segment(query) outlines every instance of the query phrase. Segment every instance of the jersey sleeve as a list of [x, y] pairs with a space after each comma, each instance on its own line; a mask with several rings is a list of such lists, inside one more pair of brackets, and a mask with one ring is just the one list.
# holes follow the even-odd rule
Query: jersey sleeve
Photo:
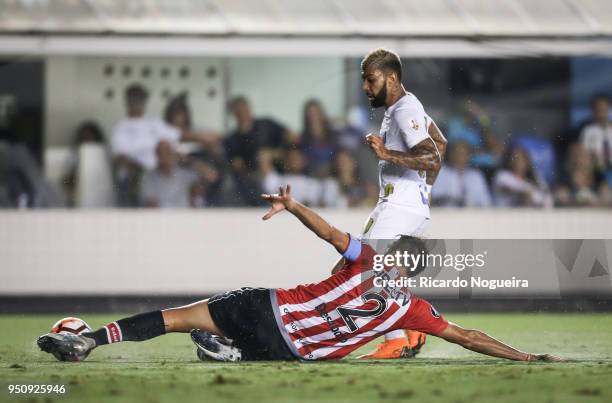
[[399, 127], [403, 139], [408, 148], [412, 148], [419, 143], [429, 137], [427, 132], [428, 120], [426, 115], [423, 109], [416, 106], [409, 105], [411, 106], [402, 106], [394, 112], [394, 117]]
[[341, 254], [347, 261], [352, 262], [357, 261], [362, 253], [363, 247], [362, 242], [357, 239], [353, 238], [349, 233], [349, 243], [347, 249]]

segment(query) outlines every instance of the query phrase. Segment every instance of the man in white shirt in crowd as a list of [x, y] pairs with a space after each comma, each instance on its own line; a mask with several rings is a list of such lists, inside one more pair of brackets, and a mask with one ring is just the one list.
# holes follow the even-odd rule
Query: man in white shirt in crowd
[[449, 156], [450, 165], [446, 164], [442, 166], [436, 184], [432, 190], [432, 202], [434, 205], [451, 207], [488, 207], [492, 205], [492, 198], [485, 178], [483, 174], [480, 170], [470, 167], [470, 163], [472, 152], [470, 145], [464, 142], [460, 141], [452, 144]]
[[580, 134], [580, 141], [592, 156], [596, 167], [600, 173], [605, 174], [612, 169], [612, 123], [609, 117], [610, 99], [607, 95], [598, 95], [593, 100], [591, 105], [594, 121], [583, 128]]
[[143, 172], [154, 169], [157, 164], [156, 148], [158, 143], [164, 140], [175, 146], [179, 141], [182, 134], [177, 128], [168, 124], [161, 119], [145, 116], [146, 106], [148, 95], [147, 90], [139, 84], [133, 84], [126, 89], [125, 96], [127, 115], [119, 120], [112, 129], [111, 148], [113, 154], [118, 195], [118, 205], [127, 207], [138, 205], [138, 182]]

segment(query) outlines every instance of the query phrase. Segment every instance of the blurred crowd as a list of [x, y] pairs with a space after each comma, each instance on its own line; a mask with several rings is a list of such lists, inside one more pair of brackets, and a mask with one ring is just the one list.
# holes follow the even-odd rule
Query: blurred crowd
[[[169, 101], [162, 117], [147, 116], [148, 91], [142, 86], [134, 83], [125, 92], [126, 112], [107, 135], [94, 121], [84, 122], [75, 132], [72, 156], [64, 169], [62, 185], [67, 206], [74, 205], [77, 184], [78, 150], [81, 145], [95, 143], [107, 148], [112, 165], [116, 207], [170, 207], [261, 206], [260, 193], [276, 192], [282, 184], [291, 183], [295, 198], [307, 205], [321, 207], [354, 207], [375, 205], [378, 196], [377, 161], [362, 140], [367, 128], [342, 120], [331, 120], [320, 102], [314, 98], [303, 105], [301, 133], [295, 132], [272, 118], [255, 116], [248, 99], [243, 96], [232, 97], [227, 106], [232, 125], [226, 134], [194, 127], [188, 98], [182, 93]], [[610, 98], [599, 94], [591, 101], [592, 117], [577, 128], [575, 135], [558, 147], [554, 141], [536, 136], [513, 136], [502, 141], [488, 112], [474, 102], [464, 101], [456, 111], [438, 122], [449, 142], [446, 160], [431, 193], [434, 206], [463, 207], [529, 207], [612, 206], [612, 123], [610, 119]], [[0, 206], [27, 207], [37, 206], [34, 195], [45, 194], [35, 190], [36, 173], [35, 163], [28, 162], [25, 150], [15, 163], [16, 150], [0, 144]], [[180, 143], [196, 145], [182, 152]]]
[[[146, 113], [148, 91], [140, 85], [132, 85], [126, 91], [126, 115], [116, 123], [110, 136], [109, 148], [112, 155], [117, 207], [196, 207], [219, 206], [257, 206], [263, 204], [259, 195], [277, 191], [282, 184], [291, 183], [295, 199], [312, 206], [339, 207], [370, 205], [375, 203], [378, 191], [375, 181], [364, 181], [360, 171], [365, 168], [358, 164], [358, 155], [367, 151], [360, 141], [361, 132], [343, 122], [333, 124], [318, 100], [307, 101], [303, 110], [303, 128], [301, 133], [295, 133], [274, 119], [254, 116], [249, 100], [243, 96], [232, 97], [227, 106], [232, 125], [228, 133], [218, 133], [194, 127], [188, 100], [183, 94], [173, 98], [166, 107], [163, 118], [148, 117]], [[179, 152], [179, 142], [195, 144], [189, 152]], [[78, 141], [97, 141], [93, 137], [77, 134]]]
[[440, 206], [467, 207], [553, 207], [608, 207], [612, 206], [612, 124], [610, 117], [610, 98], [605, 95], [597, 95], [592, 100], [590, 118], [552, 141], [539, 136], [512, 136], [501, 143], [489, 116], [481, 107], [466, 100], [457, 113], [448, 119], [445, 132], [449, 142], [445, 163], [432, 190], [433, 204]]

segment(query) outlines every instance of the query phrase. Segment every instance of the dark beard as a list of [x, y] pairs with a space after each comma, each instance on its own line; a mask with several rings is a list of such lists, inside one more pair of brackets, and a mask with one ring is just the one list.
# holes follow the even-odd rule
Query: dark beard
[[370, 102], [370, 105], [374, 108], [378, 108], [384, 106], [387, 94], [386, 83], [385, 84], [378, 93], [374, 97]]

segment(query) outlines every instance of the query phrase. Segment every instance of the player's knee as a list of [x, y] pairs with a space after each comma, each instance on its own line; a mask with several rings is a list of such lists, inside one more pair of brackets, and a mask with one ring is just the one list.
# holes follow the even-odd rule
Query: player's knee
[[166, 309], [162, 312], [167, 331], [168, 332], [187, 332], [196, 327], [194, 322], [197, 317], [197, 313], [192, 306], [187, 307], [183, 307]]

